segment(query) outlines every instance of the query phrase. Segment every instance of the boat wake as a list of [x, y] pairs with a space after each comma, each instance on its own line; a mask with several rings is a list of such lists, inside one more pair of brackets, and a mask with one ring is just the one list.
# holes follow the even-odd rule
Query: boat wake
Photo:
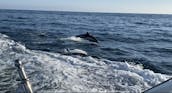
[[34, 50], [29, 50], [23, 45], [16, 42], [12, 40], [6, 35], [0, 34], [0, 66], [1, 64], [0, 73], [0, 88], [1, 86], [0, 92], [13, 92], [17, 87], [17, 83], [18, 83], [17, 79], [18, 77], [16, 69], [14, 65], [14, 60], [19, 59], [24, 65], [26, 73], [32, 85], [33, 91], [39, 93], [45, 93], [68, 92], [121, 92], [126, 93], [130, 92], [135, 93], [139, 93], [149, 88], [170, 78], [170, 76], [164, 74], [156, 73], [148, 69], [143, 69], [142, 65], [137, 65], [126, 62], [118, 62], [112, 61], [105, 59], [97, 59], [89, 56], [85, 57], [64, 55], [57, 53], [46, 52]]

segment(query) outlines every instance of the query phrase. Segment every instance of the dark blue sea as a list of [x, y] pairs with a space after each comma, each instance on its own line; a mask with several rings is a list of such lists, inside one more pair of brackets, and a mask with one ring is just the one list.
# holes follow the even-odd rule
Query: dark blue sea
[[[14, 59], [20, 59], [23, 63], [27, 74], [29, 78], [35, 93], [46, 93], [69, 92], [106, 92], [139, 93], [169, 78], [172, 73], [172, 15], [150, 14], [137, 14], [105, 13], [70, 12], [45, 11], [17, 10], [0, 10], [0, 83], [0, 92], [9, 93], [13, 93], [17, 89], [18, 79], [18, 74], [14, 64]], [[99, 42], [98, 44], [94, 44], [84, 41], [74, 36], [88, 32], [95, 37], [96, 37]], [[64, 55], [63, 50], [66, 49], [77, 49], [86, 52], [89, 56], [71, 55]]]

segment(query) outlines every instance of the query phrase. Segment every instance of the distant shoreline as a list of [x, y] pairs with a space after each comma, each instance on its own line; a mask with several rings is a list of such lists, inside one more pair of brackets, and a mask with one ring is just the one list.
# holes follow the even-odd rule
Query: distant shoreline
[[39, 10], [25, 9], [0, 9], [0, 11], [4, 11], [2, 10], [9, 11], [31, 11], [44, 12], [62, 12], [67, 13], [65, 12], [74, 13], [88, 13], [101, 14], [127, 14], [134, 15], [132, 14], [137, 15], [172, 15], [172, 14], [165, 14], [151, 13], [124, 13], [120, 12], [122, 13], [118, 12], [92, 12], [78, 11], [67, 11], [53, 10]]

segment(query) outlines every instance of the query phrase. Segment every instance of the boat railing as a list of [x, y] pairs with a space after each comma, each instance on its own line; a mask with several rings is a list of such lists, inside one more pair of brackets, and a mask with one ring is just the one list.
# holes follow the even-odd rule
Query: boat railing
[[21, 61], [17, 60], [15, 60], [15, 65], [17, 68], [18, 73], [20, 78], [21, 83], [19, 85], [16, 91], [16, 93], [33, 93], [31, 86], [31, 85], [28, 78], [27, 77], [23, 66]]

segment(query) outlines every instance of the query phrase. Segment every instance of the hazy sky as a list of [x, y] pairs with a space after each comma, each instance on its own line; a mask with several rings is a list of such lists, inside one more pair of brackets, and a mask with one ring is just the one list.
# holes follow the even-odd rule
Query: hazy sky
[[111, 12], [130, 13], [159, 13], [168, 14], [172, 14], [172, 0], [0, 0], [0, 9], [19, 9], [38, 10], [44, 10], [63, 11], [75, 11], [92, 12]]

